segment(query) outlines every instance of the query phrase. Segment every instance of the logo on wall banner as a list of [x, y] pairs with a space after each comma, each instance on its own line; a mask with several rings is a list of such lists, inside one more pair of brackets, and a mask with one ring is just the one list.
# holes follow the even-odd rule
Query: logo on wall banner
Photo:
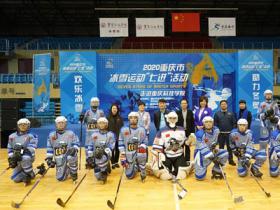
[[236, 18], [208, 18], [208, 28], [209, 36], [236, 36]]
[[60, 83], [61, 105], [61, 111], [62, 115], [66, 116], [70, 123], [78, 123], [78, 118], [80, 113], [89, 107], [91, 97], [97, 96], [96, 65], [96, 52], [68, 52], [61, 51], [59, 54]]
[[47, 112], [49, 111], [50, 95], [50, 78], [51, 58], [51, 54], [36, 54], [38, 55], [33, 55], [33, 74], [34, 82], [33, 80], [34, 85], [33, 92], [33, 111], [38, 113]]
[[139, 37], [164, 37], [164, 18], [136, 18], [136, 36]]
[[238, 70], [237, 74], [238, 78], [237, 85], [238, 100], [243, 99], [247, 101], [248, 110], [252, 111], [252, 114], [256, 116], [259, 105], [264, 99], [263, 92], [267, 89], [273, 89], [273, 50], [242, 50], [238, 52]]
[[100, 30], [100, 37], [128, 37], [128, 18], [99, 18]]

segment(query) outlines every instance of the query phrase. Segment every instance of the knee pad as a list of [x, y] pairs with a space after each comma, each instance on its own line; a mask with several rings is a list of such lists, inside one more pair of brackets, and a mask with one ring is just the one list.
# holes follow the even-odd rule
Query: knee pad
[[270, 171], [270, 176], [273, 177], [278, 177], [279, 175], [279, 171], [275, 172]]
[[19, 183], [23, 181], [22, 180], [16, 177], [17, 178], [12, 179], [15, 183]]
[[264, 162], [266, 159], [267, 158], [266, 151], [262, 149], [263, 150], [258, 151], [256, 154], [256, 160], [259, 160]]
[[133, 179], [135, 177], [136, 173], [136, 171], [134, 165], [130, 165], [129, 167], [125, 169], [125, 173], [127, 178], [129, 179]]
[[147, 160], [146, 162], [147, 158], [146, 148], [145, 151], [143, 147], [140, 151], [138, 148], [137, 157], [138, 164], [143, 164], [141, 165], [146, 164]]
[[206, 175], [206, 173], [202, 175], [195, 174], [195, 176], [196, 180], [201, 181], [205, 179]]
[[195, 170], [195, 176], [197, 180], [203, 180], [206, 176], [207, 171], [207, 167], [203, 167], [198, 165], [199, 164], [194, 164]]
[[279, 175], [279, 167], [277, 166], [274, 167], [270, 165], [269, 172], [270, 170], [270, 176], [273, 177], [278, 177]]
[[237, 171], [238, 171], [238, 175], [241, 177], [243, 177], [247, 176], [247, 172], [248, 170], [244, 168], [238, 168]]
[[218, 151], [217, 155], [220, 159], [224, 158], [222, 159], [228, 159], [229, 154], [227, 150], [223, 149], [219, 149], [219, 153]]
[[32, 165], [32, 161], [33, 162], [31, 157], [26, 155], [23, 155], [21, 162], [22, 167], [27, 167]]

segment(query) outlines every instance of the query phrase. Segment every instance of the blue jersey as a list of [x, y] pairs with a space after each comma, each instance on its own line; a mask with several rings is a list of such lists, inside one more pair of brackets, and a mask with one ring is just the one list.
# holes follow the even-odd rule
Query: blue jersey
[[35, 154], [35, 150], [37, 147], [38, 142], [38, 138], [37, 135], [27, 132], [23, 134], [21, 134], [18, 132], [13, 132], [9, 137], [8, 144], [7, 149], [8, 147], [8, 156], [10, 157], [12, 156], [14, 152], [14, 148], [15, 144], [19, 144], [24, 148], [28, 149], [31, 153], [33, 157]]
[[247, 130], [243, 133], [239, 132], [238, 129], [233, 129], [230, 134], [229, 138], [230, 148], [234, 150], [243, 147], [247, 148], [246, 149], [245, 155], [250, 158], [251, 158], [254, 150], [253, 141], [253, 136], [251, 130]]
[[47, 142], [47, 157], [48, 157], [52, 158], [54, 155], [55, 159], [60, 158], [62, 158], [69, 148], [73, 147], [77, 149], [78, 151], [79, 147], [79, 140], [77, 136], [73, 131], [69, 130], [65, 130], [63, 133], [59, 133], [56, 131], [50, 132]]
[[93, 133], [89, 142], [87, 146], [86, 144], [86, 153], [87, 157], [91, 157], [92, 156], [95, 149], [97, 147], [109, 148], [111, 151], [112, 152], [114, 150], [115, 146], [115, 137], [114, 133], [110, 131], [102, 132], [100, 132], [99, 130], [94, 132]]
[[99, 109], [98, 108], [95, 112], [90, 109], [86, 111], [84, 119], [84, 122], [87, 126], [87, 131], [93, 130], [97, 130], [97, 120], [100, 118], [105, 116], [103, 110]]
[[146, 144], [148, 144], [146, 136], [146, 132], [144, 128], [142, 127], [133, 128], [124, 126], [126, 127], [122, 127], [120, 132], [119, 139], [119, 149], [120, 153], [125, 153], [127, 159], [130, 163], [133, 160], [136, 153], [139, 145], [142, 144], [148, 145]]
[[203, 129], [204, 130], [198, 130], [195, 135], [196, 135], [196, 152], [199, 150], [202, 156], [207, 157], [213, 155], [212, 151], [211, 150], [212, 145], [217, 145], [218, 143], [218, 136], [220, 132], [220, 130], [216, 127], [212, 127], [214, 128], [210, 131], [212, 132], [207, 132]]

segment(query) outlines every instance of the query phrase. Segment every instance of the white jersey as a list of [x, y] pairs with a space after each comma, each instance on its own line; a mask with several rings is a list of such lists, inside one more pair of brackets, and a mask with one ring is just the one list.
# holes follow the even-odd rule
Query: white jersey
[[185, 131], [183, 127], [177, 126], [176, 129], [173, 129], [167, 126], [158, 131], [153, 144], [153, 149], [164, 153], [167, 157], [171, 158], [174, 157], [178, 157], [182, 155], [184, 150], [183, 151], [183, 146], [186, 140]]

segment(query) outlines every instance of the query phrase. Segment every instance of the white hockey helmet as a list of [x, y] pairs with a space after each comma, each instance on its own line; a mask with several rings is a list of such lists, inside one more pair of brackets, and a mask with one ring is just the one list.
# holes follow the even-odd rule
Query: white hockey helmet
[[108, 120], [104, 117], [100, 117], [97, 121], [97, 123], [103, 122], [107, 124], [108, 124]]
[[214, 122], [214, 120], [211, 116], [208, 116], [204, 117], [202, 121], [203, 123], [203, 124], [208, 121], [213, 122]]
[[267, 94], [273, 94], [273, 92], [269, 89], [268, 89], [264, 91], [264, 96]]
[[172, 111], [167, 114], [165, 116], [166, 119], [171, 118], [177, 118], [178, 120], [178, 116], [176, 112]]
[[99, 102], [100, 101], [98, 97], [92, 97], [90, 101], [91, 102]]
[[63, 116], [59, 116], [55, 119], [55, 123], [63, 122], [67, 122], [67, 119]]
[[128, 118], [133, 117], [137, 117], [139, 120], [139, 116], [138, 112], [130, 112], [128, 116]]
[[237, 125], [248, 125], [248, 121], [246, 119], [242, 118], [237, 121]]
[[23, 124], [27, 124], [30, 125], [30, 121], [26, 118], [21, 118], [21, 119], [17, 121], [17, 125]]

